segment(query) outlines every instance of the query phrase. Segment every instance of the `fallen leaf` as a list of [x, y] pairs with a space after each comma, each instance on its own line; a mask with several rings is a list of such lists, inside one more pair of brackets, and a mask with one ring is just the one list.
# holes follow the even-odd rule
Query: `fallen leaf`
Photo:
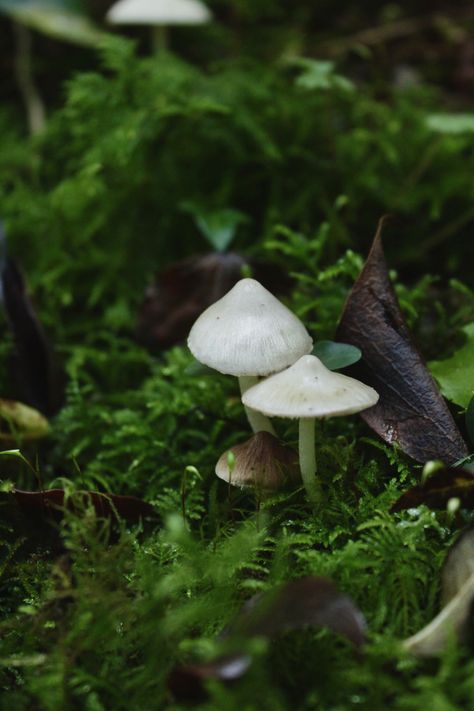
[[413, 341], [402, 315], [395, 293], [390, 280], [382, 246], [381, 235], [383, 224], [382, 219], [364, 267], [349, 296], [337, 332], [337, 339], [358, 347], [362, 352], [362, 360], [348, 372], [374, 388], [380, 395], [379, 402], [373, 407], [362, 412], [361, 416], [380, 437], [389, 443], [397, 443], [402, 450], [414, 459], [421, 462], [438, 459], [450, 464], [467, 456], [467, 448], [449, 410]]
[[238, 655], [222, 657], [214, 662], [177, 667], [172, 670], [168, 678], [168, 687], [177, 700], [193, 702], [204, 701], [206, 697], [205, 681], [218, 680], [227, 683], [235, 682], [242, 677], [251, 665], [252, 661], [250, 655]]
[[362, 614], [348, 596], [339, 592], [334, 582], [328, 578], [313, 576], [308, 576], [299, 580], [291, 581], [275, 591], [255, 596], [249, 601], [236, 621], [231, 631], [240, 635], [272, 637], [283, 632], [308, 625], [327, 628], [345, 637], [357, 647], [361, 647], [365, 640], [365, 622]]
[[25, 515], [37, 515], [56, 518], [60, 518], [65, 507], [76, 511], [91, 502], [98, 517], [103, 518], [112, 518], [117, 516], [132, 523], [137, 522], [142, 518], [155, 515], [155, 511], [151, 505], [136, 497], [101, 493], [95, 492], [78, 491], [67, 497], [63, 489], [53, 489], [33, 492], [16, 489], [6, 495], [12, 497]]
[[190, 258], [177, 262], [164, 271], [155, 283], [148, 288], [138, 314], [137, 336], [140, 342], [151, 350], [167, 348], [186, 339], [190, 329], [197, 318], [206, 308], [226, 294], [244, 275], [246, 269], [250, 269], [254, 277], [272, 292], [282, 292], [288, 286], [288, 277], [277, 267], [270, 264], [248, 260], [235, 253], [220, 253], [216, 252], [203, 256]]
[[0, 244], [3, 254], [0, 262], [1, 280], [1, 295], [8, 323], [14, 338], [16, 353], [14, 368], [15, 379], [21, 392], [19, 398], [47, 415], [56, 413], [62, 402], [64, 383], [63, 375], [54, 359], [52, 350], [29, 297], [24, 280], [18, 267], [14, 260], [8, 256], [5, 234], [0, 224]]
[[474, 597], [474, 530], [470, 528], [464, 531], [449, 551], [442, 572], [442, 608], [439, 614], [427, 625], [414, 635], [404, 641], [403, 645], [406, 650], [420, 657], [435, 657], [441, 655], [454, 638], [465, 641], [469, 631], [469, 625]]
[[433, 361], [428, 364], [431, 371], [440, 385], [441, 391], [446, 398], [464, 408], [467, 407], [474, 394], [474, 323], [470, 323], [462, 329], [467, 339], [464, 345], [455, 352], [450, 358], [440, 361]]
[[[259, 637], [270, 639], [287, 631], [304, 627], [308, 625], [329, 629], [347, 639], [358, 649], [365, 643], [365, 621], [363, 615], [349, 597], [339, 591], [333, 581], [325, 577], [309, 576], [288, 583], [274, 590], [252, 597], [244, 607], [233, 624], [226, 629], [222, 637], [228, 647], [242, 647], [242, 640]], [[225, 682], [234, 681], [242, 677], [251, 665], [252, 659], [249, 654], [236, 652], [207, 663], [182, 666], [172, 671], [169, 678], [169, 686], [176, 698], [180, 700], [197, 701], [206, 697], [205, 682], [211, 679], [217, 679]]]
[[142, 522], [150, 527], [157, 514], [151, 505], [135, 497], [79, 491], [66, 495], [64, 489], [52, 489], [34, 492], [16, 489], [6, 492], [0, 492], [0, 531], [4, 541], [19, 542], [18, 549], [19, 556], [29, 556], [39, 549], [53, 555], [58, 555], [64, 551], [64, 544], [60, 534], [60, 523], [66, 510], [71, 511], [79, 518], [88, 506], [91, 503], [98, 519], [108, 519], [111, 523], [108, 533], [110, 543], [115, 542], [119, 531], [118, 521], [123, 520], [131, 524]]
[[451, 498], [459, 498], [464, 508], [474, 509], [474, 472], [466, 468], [450, 467], [443, 467], [435, 472], [422, 484], [416, 485], [405, 492], [391, 507], [391, 512], [394, 513], [424, 504], [433, 509], [444, 509]]
[[474, 447], [474, 395], [470, 400], [466, 412], [465, 417], [466, 427], [470, 443]]

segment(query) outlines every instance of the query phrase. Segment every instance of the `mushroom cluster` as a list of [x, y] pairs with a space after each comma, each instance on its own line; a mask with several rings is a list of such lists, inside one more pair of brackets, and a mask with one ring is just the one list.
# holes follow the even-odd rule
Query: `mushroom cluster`
[[[241, 280], [223, 297], [203, 312], [191, 329], [187, 344], [198, 361], [220, 372], [238, 377], [244, 406], [253, 431], [275, 434], [269, 417], [299, 418], [299, 456], [301, 476], [310, 500], [316, 503], [320, 498], [320, 488], [316, 479], [316, 463], [314, 441], [314, 424], [316, 418], [353, 414], [377, 404], [378, 395], [374, 389], [350, 377], [328, 370], [316, 356], [310, 354], [314, 343], [301, 321], [257, 281], [247, 278]], [[254, 484], [258, 483], [261, 488], [272, 488], [264, 483], [266, 471], [272, 470], [260, 455], [256, 460]], [[234, 477], [234, 483], [245, 485], [250, 483], [248, 473], [253, 470], [245, 457], [246, 475]], [[229, 479], [223, 472], [223, 454], [215, 470], [219, 477]], [[273, 485], [277, 478], [272, 476]]]

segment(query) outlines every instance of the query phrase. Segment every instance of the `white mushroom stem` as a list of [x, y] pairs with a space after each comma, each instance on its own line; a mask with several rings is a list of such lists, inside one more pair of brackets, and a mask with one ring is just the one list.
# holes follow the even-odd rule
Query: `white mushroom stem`
[[315, 434], [315, 422], [314, 418], [301, 418], [299, 421], [299, 457], [302, 479], [309, 498], [311, 502], [316, 503], [320, 501], [321, 497], [320, 485], [316, 477]]
[[[268, 417], [259, 412], [244, 405], [245, 411], [250, 425], [254, 433], [261, 431], [266, 431], [275, 436], [275, 431]], [[254, 376], [240, 376], [238, 379], [241, 393], [242, 395], [251, 387], [257, 384], [259, 381], [258, 377]]]
[[163, 25], [155, 25], [152, 29], [152, 44], [153, 52], [158, 55], [167, 49], [168, 41], [167, 32], [167, 28]]
[[40, 133], [44, 128], [46, 122], [45, 109], [41, 96], [35, 84], [34, 79], [32, 56], [32, 38], [29, 29], [20, 23], [14, 22], [13, 24], [16, 34], [17, 46], [16, 51], [15, 66], [18, 85], [20, 91], [25, 105], [30, 132], [33, 135]]

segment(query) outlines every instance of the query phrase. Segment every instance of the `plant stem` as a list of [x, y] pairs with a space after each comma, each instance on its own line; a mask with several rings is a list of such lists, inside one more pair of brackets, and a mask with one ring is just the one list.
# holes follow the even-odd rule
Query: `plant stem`
[[316, 472], [315, 441], [314, 435], [315, 431], [315, 422], [314, 418], [301, 418], [299, 421], [299, 454], [300, 468], [303, 482], [308, 495], [309, 500], [313, 503], [319, 503], [321, 500], [321, 492], [319, 483], [315, 476]]
[[15, 66], [18, 86], [24, 102], [27, 114], [30, 133], [35, 135], [41, 132], [45, 125], [45, 110], [43, 102], [38, 90], [34, 82], [32, 67], [32, 40], [30, 31], [24, 26], [14, 21], [13, 25], [16, 33], [17, 43], [15, 62]]
[[[268, 417], [257, 411], [244, 406], [249, 423], [254, 433], [261, 431], [266, 431], [273, 435], [276, 435], [274, 429]], [[239, 376], [239, 382], [240, 390], [242, 395], [251, 387], [259, 382], [257, 376]]]

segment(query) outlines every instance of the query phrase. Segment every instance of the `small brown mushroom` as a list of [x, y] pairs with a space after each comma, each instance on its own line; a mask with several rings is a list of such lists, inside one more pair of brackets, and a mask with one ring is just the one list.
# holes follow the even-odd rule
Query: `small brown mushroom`
[[[277, 490], [288, 483], [299, 479], [298, 458], [296, 452], [287, 446], [281, 444], [276, 437], [265, 431], [260, 431], [244, 443], [236, 445], [222, 455], [218, 461], [215, 470], [218, 477], [233, 485], [242, 487], [252, 486], [262, 491], [270, 491]], [[234, 457], [233, 467], [229, 466], [229, 456], [231, 452]]]

